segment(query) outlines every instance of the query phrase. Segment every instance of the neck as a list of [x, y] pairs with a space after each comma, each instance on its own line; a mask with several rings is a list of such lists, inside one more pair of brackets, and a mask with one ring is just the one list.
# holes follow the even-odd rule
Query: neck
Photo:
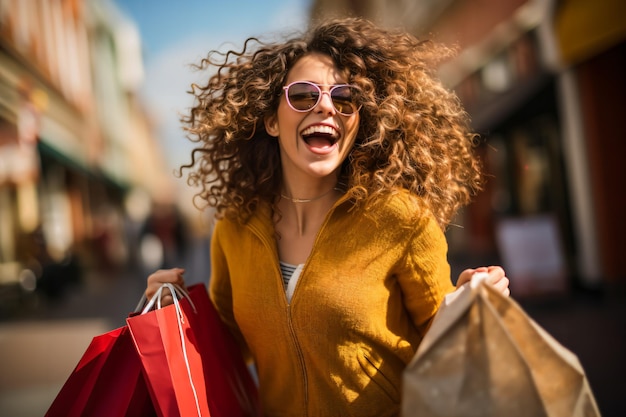
[[281, 194], [281, 198], [290, 201], [295, 204], [302, 203], [307, 203], [315, 201], [320, 199], [328, 195], [332, 192], [338, 190], [335, 186], [329, 190], [321, 194], [314, 197], [307, 198], [303, 198], [288, 196], [282, 193]]
[[282, 215], [279, 228], [285, 228], [280, 234], [290, 233], [298, 236], [315, 235], [331, 207], [340, 196], [340, 193], [337, 188], [333, 188], [324, 193], [311, 198], [294, 198], [283, 195], [279, 204]]

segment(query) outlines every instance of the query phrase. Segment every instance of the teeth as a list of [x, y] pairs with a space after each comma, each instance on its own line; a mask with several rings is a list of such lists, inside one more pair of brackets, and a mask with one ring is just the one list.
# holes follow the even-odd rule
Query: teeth
[[330, 135], [331, 136], [335, 137], [338, 135], [337, 131], [333, 127], [321, 125], [315, 125], [317, 126], [312, 126], [305, 129], [302, 133], [303, 136], [318, 134]]

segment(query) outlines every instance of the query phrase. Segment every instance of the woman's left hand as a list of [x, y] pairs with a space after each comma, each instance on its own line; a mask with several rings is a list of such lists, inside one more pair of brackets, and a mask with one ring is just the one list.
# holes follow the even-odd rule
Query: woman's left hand
[[473, 269], [467, 269], [461, 272], [457, 281], [457, 288], [460, 288], [464, 284], [471, 281], [472, 277], [477, 273], [487, 273], [488, 275], [485, 281], [506, 296], [510, 296], [509, 279], [506, 277], [505, 272], [500, 266], [490, 266], [488, 267], [481, 267]]

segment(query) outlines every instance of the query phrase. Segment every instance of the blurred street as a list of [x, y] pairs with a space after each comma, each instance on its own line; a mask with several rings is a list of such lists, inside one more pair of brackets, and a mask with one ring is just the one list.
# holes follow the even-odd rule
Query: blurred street
[[626, 61], [626, 3], [622, 0], [468, 0], [411, 2], [314, 0], [252, 2], [245, 7], [198, 1], [176, 2], [133, 0], [42, 0], [35, 2], [0, 0], [0, 417], [42, 417], [94, 336], [121, 326], [140, 300], [149, 270], [183, 266], [187, 284], [207, 282], [210, 272], [208, 243], [210, 211], [200, 215], [192, 203], [193, 188], [176, 168], [190, 162], [191, 148], [180, 123], [189, 106], [189, 85], [208, 81], [188, 66], [215, 47], [224, 53], [249, 36], [278, 34], [332, 17], [358, 16], [377, 21], [390, 28], [403, 27], [419, 38], [453, 46], [456, 54], [435, 64], [443, 86], [456, 95], [469, 115], [487, 182], [484, 190], [461, 212], [447, 235], [450, 255], [457, 258], [452, 276], [471, 265], [503, 265], [509, 276], [527, 276], [511, 289], [529, 315], [581, 360], [603, 417], [626, 417], [626, 276], [622, 262], [626, 251], [626, 191], [623, 180], [626, 128], [623, 122]]
[[[60, 298], [51, 299], [35, 292], [30, 299], [24, 300], [22, 310], [15, 311], [8, 317], [0, 317], [0, 410], [0, 417], [42, 417], [83, 354], [93, 337], [124, 325], [126, 316], [134, 310], [141, 299], [145, 286], [146, 273], [135, 270], [113, 272], [93, 271], [83, 276], [80, 284], [69, 286]], [[199, 239], [188, 245], [186, 256], [177, 264], [185, 268], [186, 283], [207, 282], [210, 271], [208, 260], [208, 242], [204, 239]]]
[[[89, 278], [84, 285], [70, 290], [62, 302], [38, 305], [15, 320], [0, 323], [0, 417], [42, 417], [93, 337], [122, 325], [127, 314], [134, 309], [141, 296], [144, 286], [143, 277], [126, 273], [114, 276]], [[576, 292], [564, 298], [548, 300], [520, 302], [530, 316], [567, 348], [578, 356], [586, 372], [592, 389], [604, 417], [620, 417], [626, 415], [626, 404], [622, 401], [625, 390], [626, 361], [624, 357], [626, 350], [626, 301], [623, 292], [605, 295]], [[189, 283], [200, 281], [199, 275], [188, 274]]]

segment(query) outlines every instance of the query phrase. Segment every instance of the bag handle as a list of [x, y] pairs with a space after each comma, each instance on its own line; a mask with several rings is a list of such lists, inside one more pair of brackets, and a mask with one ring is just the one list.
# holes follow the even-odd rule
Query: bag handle
[[473, 290], [477, 288], [484, 282], [489, 278], [489, 274], [486, 272], [477, 272], [472, 275], [470, 282], [470, 286]]
[[195, 313], [197, 310], [187, 291], [177, 284], [163, 283], [161, 286], [146, 304], [147, 298], [144, 292], [133, 313], [147, 314], [156, 304], [156, 309], [161, 309], [162, 307], [161, 301], [164, 295], [163, 292], [164, 289], [169, 289], [175, 304], [182, 299], [186, 298]]

